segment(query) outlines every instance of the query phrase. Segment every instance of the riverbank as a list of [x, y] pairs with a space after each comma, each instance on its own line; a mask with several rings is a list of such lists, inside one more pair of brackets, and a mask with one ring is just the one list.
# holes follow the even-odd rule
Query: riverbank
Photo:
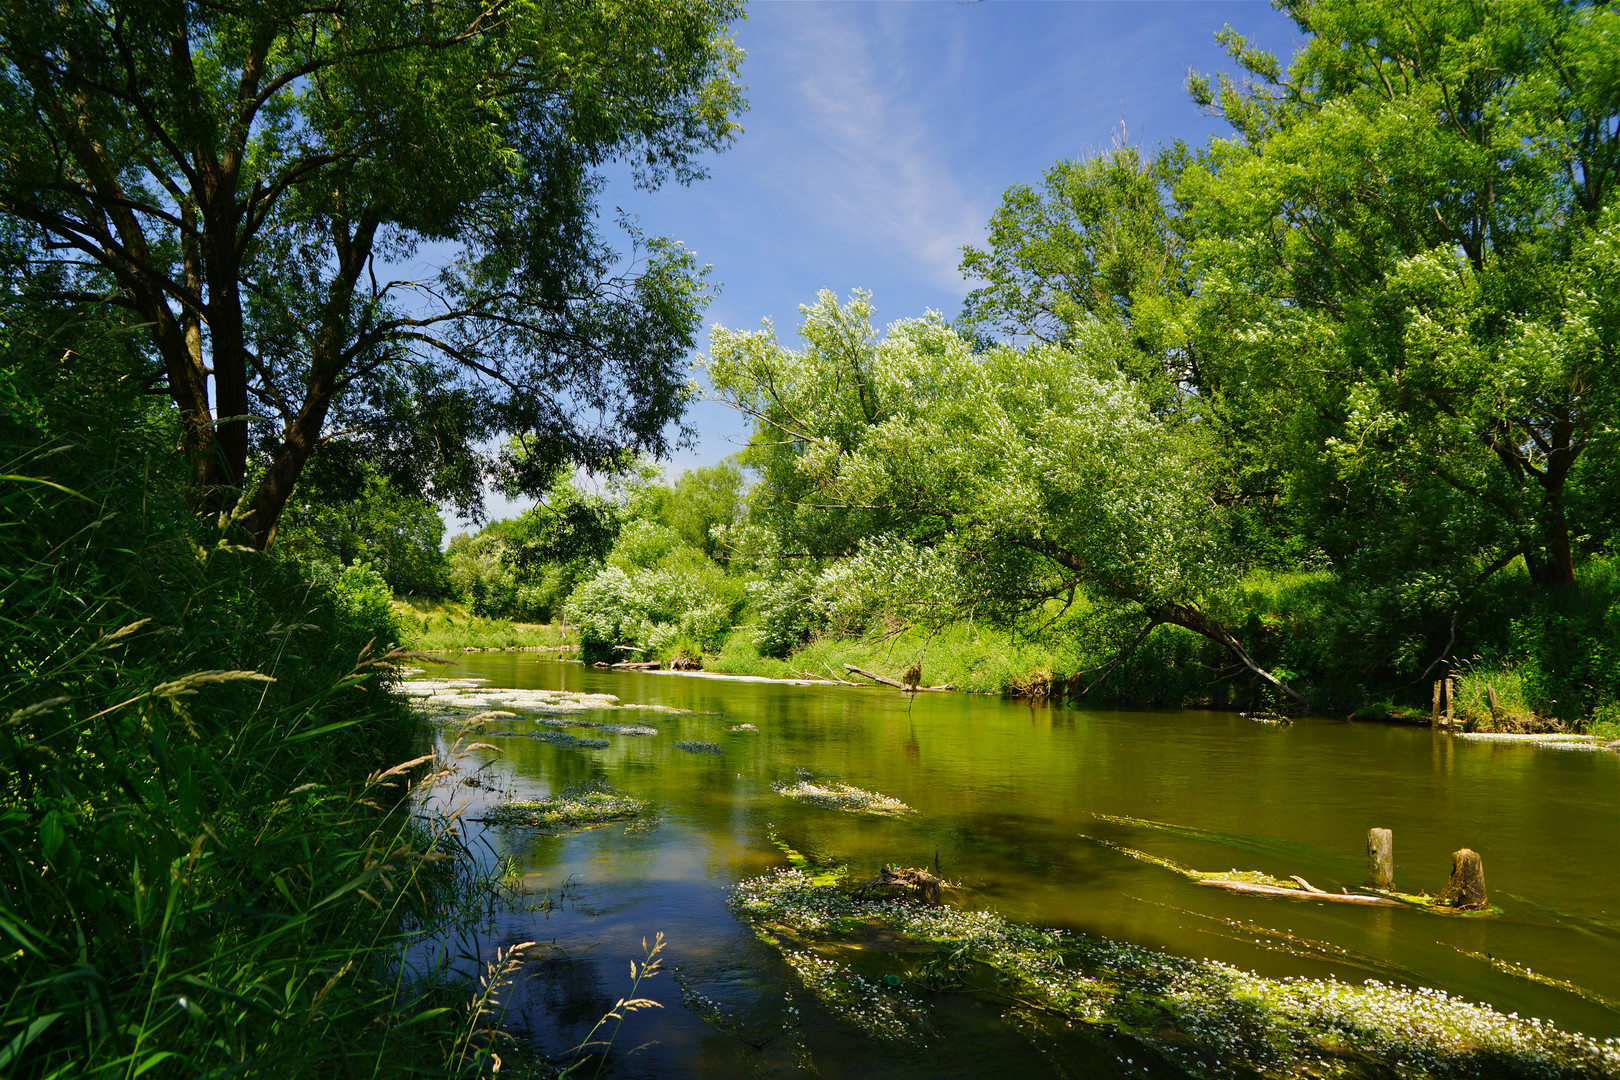
[[[1160, 627], [1120, 665], [1132, 693], [1096, 689], [1085, 695], [1107, 662], [1097, 645], [1059, 636], [1023, 636], [1004, 628], [960, 623], [932, 632], [913, 627], [881, 640], [819, 637], [782, 659], [763, 655], [755, 648], [753, 627], [736, 627], [719, 650], [701, 657], [702, 671], [719, 675], [783, 681], [868, 682], [847, 669], [846, 664], [902, 681], [914, 664], [922, 685], [943, 684], [959, 691], [1074, 703], [1250, 710], [1258, 704], [1252, 695], [1208, 694], [1205, 642], [1179, 627]], [[527, 651], [577, 656], [578, 641], [559, 624], [524, 624], [473, 617], [461, 604], [394, 599], [409, 647], [432, 652]], [[1574, 727], [1533, 715], [1523, 675], [1512, 668], [1469, 665], [1456, 674], [1454, 713], [1458, 730], [1489, 734], [1583, 734], [1606, 742], [1620, 739], [1620, 719], [1610, 709]], [[1346, 709], [1322, 707], [1319, 713], [1403, 724], [1429, 724], [1429, 708], [1395, 704], [1386, 697]], [[672, 655], [644, 657], [668, 665]]]
[[453, 978], [415, 983], [399, 967], [401, 944], [460, 919], [484, 889], [451, 821], [412, 815], [412, 786], [432, 778], [426, 723], [394, 694], [396, 629], [383, 581], [366, 567], [311, 567], [239, 547], [185, 505], [172, 416], [150, 412], [139, 394], [53, 398], [11, 371], [7, 388], [28, 407], [0, 411], [0, 457], [15, 463], [0, 485], [0, 652], [6, 672], [0, 695], [0, 924], [8, 940], [0, 1001], [0, 1072], [15, 1080], [68, 1076], [90, 1080], [215, 1076], [463, 1076], [488, 1054], [469, 1004], [477, 986]]

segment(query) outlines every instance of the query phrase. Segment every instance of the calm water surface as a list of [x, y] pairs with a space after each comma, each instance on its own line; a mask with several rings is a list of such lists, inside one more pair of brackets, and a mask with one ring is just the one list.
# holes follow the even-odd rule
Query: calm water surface
[[[644, 831], [613, 825], [558, 836], [490, 829], [484, 838], [519, 861], [528, 891], [555, 904], [500, 916], [481, 945], [486, 951], [526, 940], [543, 942], [506, 996], [513, 1029], [553, 1054], [574, 1045], [629, 986], [627, 971], [644, 938], [665, 934], [667, 972], [641, 987], [665, 1007], [629, 1016], [614, 1048], [655, 1043], [614, 1064], [613, 1076], [842, 1076], [1139, 1075], [1110, 1053], [1040, 1048], [1008, 1029], [995, 1008], [945, 994], [931, 999], [936, 1031], [925, 1046], [874, 1043], [818, 1009], [778, 959], [726, 911], [730, 885], [786, 863], [769, 838], [867, 871], [886, 863], [940, 866], [964, 906], [1234, 964], [1269, 975], [1329, 976], [1431, 986], [1601, 1037], [1620, 1035], [1620, 1013], [1579, 995], [1499, 970], [1485, 956], [1574, 984], [1610, 1003], [1620, 1002], [1620, 755], [1459, 741], [1421, 729], [1309, 719], [1281, 729], [1218, 712], [1054, 708], [960, 694], [905, 695], [881, 689], [766, 684], [592, 670], [522, 654], [472, 654], [431, 672], [431, 678], [481, 676], [493, 686], [611, 693], [627, 701], [693, 710], [695, 717], [619, 712], [585, 718], [658, 726], [657, 737], [611, 737], [607, 750], [565, 749], [524, 737], [532, 722], [504, 721], [479, 736], [504, 752], [475, 754], [481, 782], [528, 799], [595, 777], [653, 802], [660, 824]], [[1457, 847], [1479, 850], [1500, 919], [1445, 918], [1414, 911], [1256, 899], [1208, 889], [1085, 838], [1099, 837], [1204, 870], [1247, 869], [1304, 877], [1330, 892], [1362, 882], [1368, 827], [1394, 830], [1397, 888], [1437, 892]], [[901, 799], [917, 811], [903, 819], [876, 818], [798, 804], [771, 791], [801, 768]], [[1110, 823], [1095, 815], [1129, 816], [1199, 830], [1200, 839]], [[493, 796], [486, 786], [455, 791], [472, 816]], [[686, 754], [677, 739], [720, 743], [720, 756]], [[759, 734], [728, 732], [747, 721]]]

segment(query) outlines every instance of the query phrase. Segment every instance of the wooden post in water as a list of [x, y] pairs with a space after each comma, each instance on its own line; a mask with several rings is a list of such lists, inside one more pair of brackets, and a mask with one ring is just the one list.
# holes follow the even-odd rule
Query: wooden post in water
[[1384, 891], [1394, 891], [1393, 870], [1392, 831], [1384, 828], [1371, 828], [1368, 834], [1368, 862], [1367, 887]]
[[1453, 854], [1453, 869], [1447, 884], [1433, 902], [1438, 906], [1447, 906], [1462, 910], [1479, 910], [1488, 906], [1481, 857], [1471, 849], [1463, 848]]

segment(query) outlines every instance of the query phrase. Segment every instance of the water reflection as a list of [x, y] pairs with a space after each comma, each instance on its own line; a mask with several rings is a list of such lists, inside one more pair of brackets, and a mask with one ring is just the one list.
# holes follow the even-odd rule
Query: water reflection
[[[1269, 975], [1368, 977], [1433, 986], [1603, 1037], [1620, 1034], [1620, 1017], [1591, 1000], [1502, 971], [1485, 957], [1501, 958], [1620, 1001], [1620, 756], [1459, 742], [1426, 730], [1314, 720], [1279, 729], [1223, 713], [1073, 710], [952, 694], [907, 696], [879, 690], [730, 683], [662, 675], [599, 672], [519, 654], [477, 654], [457, 663], [500, 687], [579, 690], [692, 711], [684, 716], [618, 712], [584, 719], [657, 726], [656, 738], [613, 736], [604, 750], [564, 749], [521, 736], [527, 719], [480, 736], [505, 751], [492, 767], [529, 798], [597, 778], [655, 803], [659, 822], [650, 829], [612, 825], [560, 837], [496, 830], [489, 841], [516, 856], [527, 879], [553, 889], [572, 879], [571, 902], [552, 912], [505, 915], [491, 940], [552, 942], [562, 950], [527, 964], [520, 1022], [550, 1054], [568, 1048], [628, 986], [626, 973], [644, 938], [662, 930], [681, 982], [663, 976], [643, 988], [666, 1007], [626, 1018], [623, 1044], [659, 1043], [616, 1067], [619, 1075], [793, 1075], [812, 1064], [823, 1075], [949, 1076], [1019, 1071], [1103, 1076], [1121, 1064], [1111, 1048], [1068, 1031], [1011, 1031], [996, 1010], [944, 995], [931, 1003], [940, 1036], [928, 1050], [878, 1045], [804, 999], [774, 953], [741, 929], [723, 907], [729, 884], [782, 864], [768, 837], [869, 872], [885, 862], [941, 866], [964, 902], [1021, 918], [1233, 963]], [[1368, 827], [1394, 829], [1397, 886], [1437, 891], [1459, 846], [1480, 850], [1502, 919], [1447, 918], [1400, 910], [1260, 900], [1207, 889], [1081, 837], [1084, 833], [1205, 870], [1247, 869], [1304, 877], [1328, 891], [1361, 883]], [[794, 802], [770, 790], [802, 769], [903, 800], [917, 812], [898, 819], [864, 817]], [[720, 756], [682, 754], [675, 740], [720, 743]], [[728, 730], [748, 721], [758, 734]]]

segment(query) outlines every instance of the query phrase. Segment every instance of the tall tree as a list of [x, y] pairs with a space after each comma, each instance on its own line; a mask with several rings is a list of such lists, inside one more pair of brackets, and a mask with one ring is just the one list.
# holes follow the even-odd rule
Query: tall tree
[[1181, 626], [1218, 643], [1261, 680], [1292, 696], [1299, 696], [1256, 664], [1240, 640], [1210, 612], [1233, 572], [1219, 507], [1211, 500], [1210, 444], [1202, 427], [1158, 416], [1145, 393], [1113, 363], [1105, 330], [1083, 327], [1066, 346], [994, 347], [986, 351], [936, 318], [898, 322], [880, 339], [872, 329], [870, 296], [858, 292], [846, 306], [825, 290], [804, 312], [802, 353], [784, 349], [770, 330], [743, 334], [716, 328], [706, 366], [711, 382], [727, 401], [756, 421], [747, 461], [761, 471], [754, 504], [782, 555], [852, 555], [860, 573], [887, 578], [912, 608], [940, 621], [976, 612], [1028, 611], [1077, 592], [1138, 614], [1141, 638], [1162, 622]]
[[631, 269], [593, 228], [601, 166], [622, 159], [645, 186], [700, 177], [699, 154], [726, 146], [742, 104], [728, 22], [741, 14], [738, 0], [442, 0], [366, 0], [336, 5], [277, 0], [238, 6], [174, 0], [42, 5], [9, 0], [0, 14], [0, 210], [17, 229], [25, 252], [18, 286], [55, 299], [120, 306], [148, 327], [154, 382], [172, 397], [184, 421], [195, 503], [230, 515], [252, 543], [266, 547], [302, 469], [317, 451], [376, 461], [400, 488], [474, 507], [503, 430], [530, 433], [527, 462], [504, 478], [536, 489], [563, 459], [607, 463], [626, 449], [659, 452], [685, 401], [684, 365], [706, 294], [701, 270], [678, 244], [634, 237], [641, 265]]
[[1201, 235], [1195, 255], [1203, 314], [1228, 344], [1221, 379], [1268, 395], [1279, 437], [1299, 447], [1293, 483], [1328, 551], [1367, 573], [1433, 573], [1463, 581], [1523, 557], [1534, 580], [1551, 588], [1575, 581], [1568, 489], [1580, 457], [1617, 418], [1620, 148], [1620, 13], [1604, 5], [1546, 0], [1461, 4], [1435, 0], [1293, 0], [1282, 5], [1309, 37], [1287, 68], [1228, 31], [1223, 37], [1249, 79], [1192, 80], [1193, 96], [1231, 121], [1237, 136], [1216, 143], [1206, 164], [1187, 169], [1179, 189]]

